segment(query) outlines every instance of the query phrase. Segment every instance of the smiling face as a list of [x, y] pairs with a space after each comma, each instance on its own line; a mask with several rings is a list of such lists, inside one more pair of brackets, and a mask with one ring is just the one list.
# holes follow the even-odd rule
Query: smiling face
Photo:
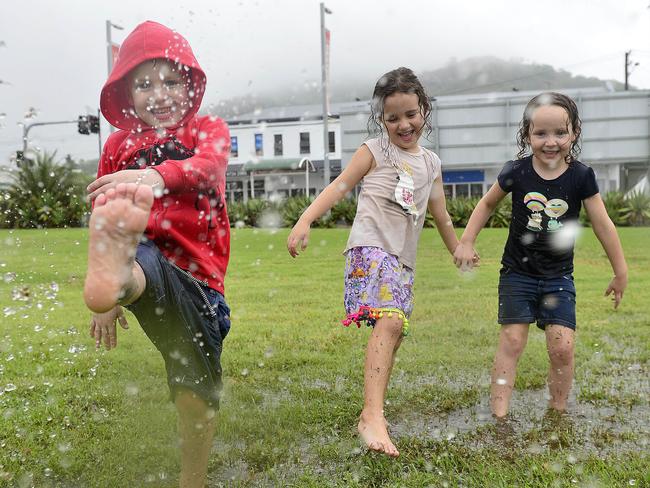
[[189, 108], [189, 98], [186, 78], [178, 70], [176, 65], [167, 60], [161, 59], [145, 61], [132, 70], [129, 76], [129, 92], [134, 109], [137, 115], [145, 124], [157, 129], [174, 127], [182, 120]]
[[397, 146], [408, 152], [418, 152], [418, 141], [424, 127], [424, 120], [419, 102], [418, 94], [412, 93], [407, 93], [397, 92], [386, 97], [384, 101], [382, 120], [387, 130], [390, 141]]
[[535, 109], [532, 115], [528, 137], [535, 163], [554, 169], [565, 163], [571, 150], [571, 146], [576, 137], [571, 126], [568, 115], [565, 109], [556, 105], [543, 105]]

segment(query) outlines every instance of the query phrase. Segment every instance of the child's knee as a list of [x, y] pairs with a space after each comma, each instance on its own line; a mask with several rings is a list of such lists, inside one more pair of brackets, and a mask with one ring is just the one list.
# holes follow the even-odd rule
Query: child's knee
[[174, 402], [181, 417], [202, 418], [208, 419], [214, 416], [214, 409], [202, 398], [193, 391], [186, 388], [177, 388], [175, 393]]
[[574, 350], [573, 343], [569, 341], [562, 341], [555, 344], [549, 344], [548, 350], [549, 358], [553, 364], [566, 364], [570, 363], [573, 359], [574, 355]]
[[501, 336], [501, 340], [502, 348], [507, 354], [513, 357], [518, 357], [522, 354], [525, 347], [527, 343], [527, 337], [524, 335], [509, 332], [505, 331]]

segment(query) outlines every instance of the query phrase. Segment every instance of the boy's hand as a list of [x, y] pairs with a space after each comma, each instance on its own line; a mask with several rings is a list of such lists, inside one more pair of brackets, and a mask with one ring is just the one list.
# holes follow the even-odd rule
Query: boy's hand
[[164, 187], [164, 181], [161, 175], [155, 170], [149, 168], [141, 170], [123, 170], [113, 173], [104, 175], [90, 183], [87, 188], [89, 201], [93, 201], [98, 196], [121, 183], [132, 183], [148, 185], [157, 190], [162, 190]]
[[627, 275], [621, 276], [615, 276], [610, 282], [605, 292], [605, 296], [608, 296], [613, 293], [614, 308], [616, 309], [619, 305], [622, 300], [624, 291], [627, 285]]
[[[287, 241], [287, 248], [291, 256], [295, 258], [299, 253], [299, 251], [304, 251], [307, 247], [309, 239], [310, 227], [309, 225], [298, 221], [291, 231]], [[300, 249], [297, 248], [300, 244]]]
[[123, 329], [128, 329], [128, 323], [124, 314], [121, 306], [117, 305], [108, 312], [99, 314], [93, 314], [90, 326], [90, 336], [95, 339], [95, 347], [99, 350], [103, 338], [107, 350], [117, 347], [116, 322], [118, 321]]
[[462, 271], [469, 271], [475, 266], [479, 266], [480, 262], [480, 257], [473, 247], [462, 243], [459, 243], [454, 252], [453, 255], [454, 264]]

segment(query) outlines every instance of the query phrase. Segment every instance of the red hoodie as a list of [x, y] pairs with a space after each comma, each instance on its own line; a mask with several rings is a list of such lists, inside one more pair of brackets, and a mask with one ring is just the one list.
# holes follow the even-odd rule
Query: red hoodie
[[[155, 199], [145, 233], [169, 260], [219, 292], [224, 293], [224, 279], [229, 257], [230, 238], [229, 225], [224, 196], [227, 160], [230, 149], [229, 131], [224, 121], [216, 117], [196, 116], [205, 90], [206, 78], [186, 40], [177, 33], [158, 23], [148, 21], [139, 25], [123, 42], [113, 69], [101, 93], [101, 111], [110, 123], [120, 129], [108, 138], [100, 160], [97, 177], [122, 170], [152, 167], [163, 177], [165, 188], [164, 196]], [[164, 58], [189, 68], [191, 82], [190, 93], [190, 108], [177, 127], [168, 128], [163, 135], [143, 123], [135, 114], [129, 98], [126, 75], [143, 61]]]

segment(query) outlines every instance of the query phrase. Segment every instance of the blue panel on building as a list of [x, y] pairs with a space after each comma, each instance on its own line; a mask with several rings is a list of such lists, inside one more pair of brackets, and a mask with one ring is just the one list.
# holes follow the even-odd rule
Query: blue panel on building
[[460, 170], [458, 171], [443, 171], [443, 183], [447, 184], [456, 183], [479, 183], [484, 181], [484, 170]]

